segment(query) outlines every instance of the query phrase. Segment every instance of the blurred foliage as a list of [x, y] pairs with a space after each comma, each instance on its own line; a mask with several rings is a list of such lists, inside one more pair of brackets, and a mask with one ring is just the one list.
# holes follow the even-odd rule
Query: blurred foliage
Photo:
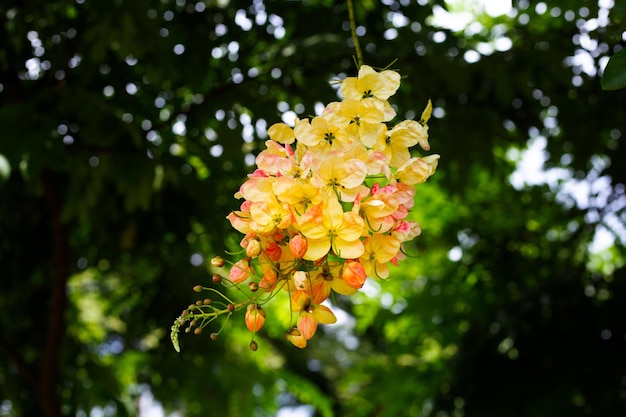
[[[0, 367], [0, 416], [86, 416], [95, 408], [105, 415], [136, 415], [139, 399], [149, 389], [166, 410], [184, 415], [273, 416], [283, 407], [309, 405], [318, 416], [622, 416], [626, 411], [624, 220], [626, 171], [623, 167], [626, 90], [602, 91], [602, 67], [624, 47], [624, 4], [515, 0], [512, 14], [494, 17], [482, 13], [464, 28], [445, 28], [432, 16], [447, 7], [443, 0], [354, 2], [365, 63], [379, 68], [390, 65], [405, 77], [400, 91], [392, 99], [401, 119], [417, 117], [430, 97], [435, 107], [430, 125], [432, 151], [443, 155], [435, 181], [420, 187], [412, 216], [423, 224], [423, 233], [387, 282], [370, 282], [358, 296], [333, 300], [346, 314], [301, 352], [284, 341], [284, 327], [270, 324], [258, 338], [259, 352], [250, 352], [243, 320], [234, 319], [215, 342], [206, 335], [182, 335], [182, 354], [176, 354], [167, 339], [171, 322], [192, 299], [193, 284], [212, 285], [206, 260], [238, 243], [224, 216], [238, 204], [233, 196], [266, 138], [266, 128], [286, 114], [305, 118], [337, 96], [329, 81], [356, 73], [345, 3], [331, 0], [240, 0], [99, 2], [4, 1], [0, 7]], [[528, 143], [546, 142], [545, 181], [520, 183], [511, 176]], [[590, 250], [599, 229], [613, 235], [616, 243], [600, 251]]]

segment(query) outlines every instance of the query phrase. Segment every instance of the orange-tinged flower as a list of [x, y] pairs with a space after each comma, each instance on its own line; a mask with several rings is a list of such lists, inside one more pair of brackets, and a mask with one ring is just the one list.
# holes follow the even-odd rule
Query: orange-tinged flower
[[273, 187], [273, 182], [277, 179], [274, 177], [251, 177], [240, 186], [239, 193], [240, 196], [251, 202], [263, 202], [274, 198]]
[[233, 211], [226, 217], [230, 222], [233, 228], [240, 232], [240, 233], [247, 234], [250, 232], [250, 216], [249, 211]]
[[325, 264], [321, 269], [317, 269], [313, 274], [311, 289], [312, 298], [315, 303], [321, 303], [329, 297], [331, 290], [343, 295], [352, 295], [358, 290], [350, 286], [340, 277], [341, 265], [342, 264], [336, 263], [331, 264]]
[[407, 185], [413, 185], [425, 182], [436, 170], [439, 157], [438, 153], [421, 158], [414, 157], [410, 159], [405, 163], [396, 171], [395, 176], [397, 181]]
[[275, 228], [282, 229], [286, 229], [292, 223], [292, 216], [288, 204], [282, 203], [275, 198], [270, 198], [265, 202], [254, 202], [250, 208], [250, 215], [251, 221], [249, 225], [250, 229], [258, 233], [267, 233], [272, 232]]
[[246, 280], [252, 272], [252, 268], [251, 267], [249, 258], [243, 258], [235, 263], [231, 268], [229, 275], [229, 280], [236, 284], [240, 283]]
[[311, 297], [307, 293], [300, 291], [292, 293], [292, 306], [294, 310], [299, 312], [297, 327], [306, 340], [311, 339], [315, 333], [319, 323], [326, 324], [331, 324], [336, 323], [337, 319], [333, 312], [326, 306], [314, 303]]
[[271, 140], [265, 141], [266, 148], [257, 155], [256, 160], [256, 164], [258, 168], [267, 174], [272, 175], [276, 175], [284, 170], [285, 166], [289, 166], [291, 163], [289, 160], [286, 149], [278, 143]]
[[395, 222], [392, 216], [398, 209], [400, 204], [396, 196], [390, 193], [382, 193], [378, 192], [364, 200], [360, 203], [359, 212], [364, 219], [368, 230], [364, 230], [364, 236], [367, 232], [382, 233], [386, 232], [392, 228]]
[[328, 254], [331, 249], [339, 257], [348, 259], [357, 258], [362, 254], [364, 249], [360, 237], [364, 226], [363, 219], [354, 212], [344, 212], [341, 205], [336, 198], [329, 197], [319, 206], [311, 208], [299, 219], [300, 232], [307, 238], [308, 246], [304, 259], [311, 260], [318, 260]]
[[263, 326], [266, 318], [266, 314], [262, 307], [255, 303], [248, 305], [245, 315], [245, 320], [246, 326], [252, 333], [259, 331]]
[[272, 241], [268, 241], [265, 245], [264, 250], [264, 255], [272, 261], [277, 262], [281, 259], [282, 253], [283, 252], [281, 247], [276, 242]]
[[358, 260], [350, 259], [345, 262], [343, 266], [342, 275], [341, 273], [342, 278], [348, 286], [358, 289], [362, 287], [366, 281], [367, 275], [363, 266]]
[[394, 235], [381, 234], [375, 233], [365, 240], [365, 250], [360, 259], [367, 275], [379, 278], [387, 278], [389, 274], [387, 263], [397, 256], [400, 249], [400, 242]]

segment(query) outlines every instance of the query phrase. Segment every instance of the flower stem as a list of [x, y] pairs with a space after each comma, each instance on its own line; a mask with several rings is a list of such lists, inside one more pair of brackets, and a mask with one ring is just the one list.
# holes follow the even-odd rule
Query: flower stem
[[353, 41], [356, 54], [357, 67], [360, 68], [363, 64], [363, 59], [358, 38], [356, 31], [356, 21], [355, 21], [353, 4], [352, 0], [347, 0], [347, 4], [349, 16], [351, 35]]

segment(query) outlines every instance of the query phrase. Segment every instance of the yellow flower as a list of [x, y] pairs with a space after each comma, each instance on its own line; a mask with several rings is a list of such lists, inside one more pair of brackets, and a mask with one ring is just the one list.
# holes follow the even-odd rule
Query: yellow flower
[[364, 235], [368, 235], [367, 231], [374, 233], [385, 233], [393, 227], [395, 220], [392, 216], [397, 210], [400, 204], [397, 197], [393, 194], [380, 192], [375, 194], [360, 202], [358, 209], [361, 216], [365, 221], [368, 230], [364, 231]]
[[292, 217], [288, 205], [280, 202], [273, 197], [266, 202], [254, 202], [250, 207], [250, 216], [251, 220], [250, 225], [250, 229], [258, 233], [267, 233], [272, 232], [275, 228], [282, 229], [286, 229], [292, 223]]
[[400, 85], [400, 74], [394, 71], [386, 70], [378, 72], [368, 65], [362, 65], [359, 70], [358, 77], [349, 77], [344, 80], [341, 85], [341, 93], [345, 98], [354, 100], [372, 98], [376, 98], [380, 100], [386, 100], [396, 92]]
[[320, 163], [317, 170], [313, 172], [312, 184], [319, 189], [323, 198], [327, 198], [329, 194], [333, 194], [345, 201], [353, 201], [356, 195], [363, 192], [363, 183], [367, 175], [367, 166], [363, 161], [356, 159], [346, 159], [340, 154], [332, 153]]
[[294, 131], [291, 127], [284, 123], [275, 123], [268, 129], [267, 133], [270, 138], [275, 141], [280, 143], [289, 144], [295, 142], [296, 138]]
[[429, 149], [428, 144], [428, 137], [427, 128], [416, 121], [410, 120], [406, 120], [396, 125], [385, 135], [379, 138], [373, 148], [383, 152], [387, 157], [389, 161], [389, 166], [397, 168], [410, 159], [410, 155], [409, 148], [414, 146], [419, 142], [424, 149]]
[[363, 65], [359, 70], [358, 77], [349, 77], [344, 80], [341, 85], [341, 92], [344, 97], [349, 100], [356, 100], [377, 101], [383, 104], [384, 112], [384, 121], [392, 120], [396, 113], [387, 100], [390, 97], [396, 92], [400, 85], [400, 74], [394, 71], [388, 70], [377, 72], [369, 66]]
[[427, 178], [434, 174], [437, 167], [439, 157], [438, 153], [421, 158], [412, 158], [405, 163], [396, 171], [395, 176], [397, 181], [407, 185], [413, 185], [425, 182]]
[[284, 176], [276, 178], [273, 184], [273, 191], [279, 200], [290, 205], [296, 216], [302, 215], [309, 207], [321, 203], [322, 199], [322, 195], [319, 189], [313, 186], [309, 181]]
[[375, 233], [365, 240], [365, 250], [360, 259], [368, 276], [383, 278], [387, 278], [389, 274], [387, 263], [397, 256], [400, 249], [400, 241], [391, 235]]
[[363, 252], [364, 248], [360, 238], [364, 225], [363, 220], [356, 212], [343, 212], [342, 206], [336, 198], [330, 196], [319, 206], [311, 207], [298, 221], [301, 233], [307, 238], [308, 246], [304, 259], [309, 260], [319, 260], [328, 254], [331, 249], [337, 256], [347, 259], [358, 258]]
[[385, 108], [382, 102], [375, 100], [343, 100], [345, 101], [331, 103], [327, 105], [322, 116], [330, 120], [330, 122], [343, 128], [349, 136], [359, 140], [366, 146], [371, 148], [381, 135], [384, 134], [385, 125], [382, 123], [385, 118]]
[[298, 122], [293, 130], [299, 143], [306, 145], [312, 152], [325, 154], [334, 149], [342, 149], [349, 145], [350, 140], [344, 131], [338, 126], [332, 123], [328, 120], [320, 116], [312, 119], [310, 123], [308, 119], [304, 119]]

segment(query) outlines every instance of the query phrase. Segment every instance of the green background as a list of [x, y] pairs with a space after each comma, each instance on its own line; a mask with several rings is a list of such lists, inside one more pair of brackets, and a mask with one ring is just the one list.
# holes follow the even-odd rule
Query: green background
[[[358, 295], [333, 300], [343, 312], [337, 325], [323, 327], [304, 351], [286, 343], [279, 305], [269, 315], [256, 352], [250, 351], [242, 315], [232, 319], [216, 342], [203, 335], [181, 335], [182, 354], [174, 352], [168, 331], [175, 317], [197, 296], [190, 288], [211, 283], [210, 258], [236, 246], [239, 238], [224, 217], [240, 203], [232, 197], [266, 140], [265, 130], [288, 110], [304, 118], [338, 96], [329, 81], [356, 74], [346, 4], [329, 0], [289, 1], [24, 1], [3, 1], [0, 12], [0, 416], [138, 416], [138, 403], [149, 391], [168, 413], [184, 416], [275, 416], [280, 409], [299, 405], [315, 416], [468, 416], [626, 416], [626, 368], [625, 169], [626, 90], [602, 91], [600, 70], [625, 43], [625, 6], [608, 1], [514, 1], [511, 14], [497, 17], [476, 13], [467, 27], [457, 31], [437, 26], [431, 15], [447, 5], [441, 1], [355, 0], [355, 14], [365, 63], [380, 68], [389, 66], [403, 74], [401, 89], [391, 99], [400, 120], [418, 118], [428, 99], [435, 105], [430, 127], [432, 152], [442, 154], [437, 174], [418, 188], [412, 218], [422, 223], [423, 233], [407, 249], [411, 255], [386, 282], [371, 282]], [[527, 160], [544, 167], [542, 180], [520, 181], [515, 169], [529, 141], [547, 148]], [[601, 248], [592, 244], [598, 231], [612, 238]]]

